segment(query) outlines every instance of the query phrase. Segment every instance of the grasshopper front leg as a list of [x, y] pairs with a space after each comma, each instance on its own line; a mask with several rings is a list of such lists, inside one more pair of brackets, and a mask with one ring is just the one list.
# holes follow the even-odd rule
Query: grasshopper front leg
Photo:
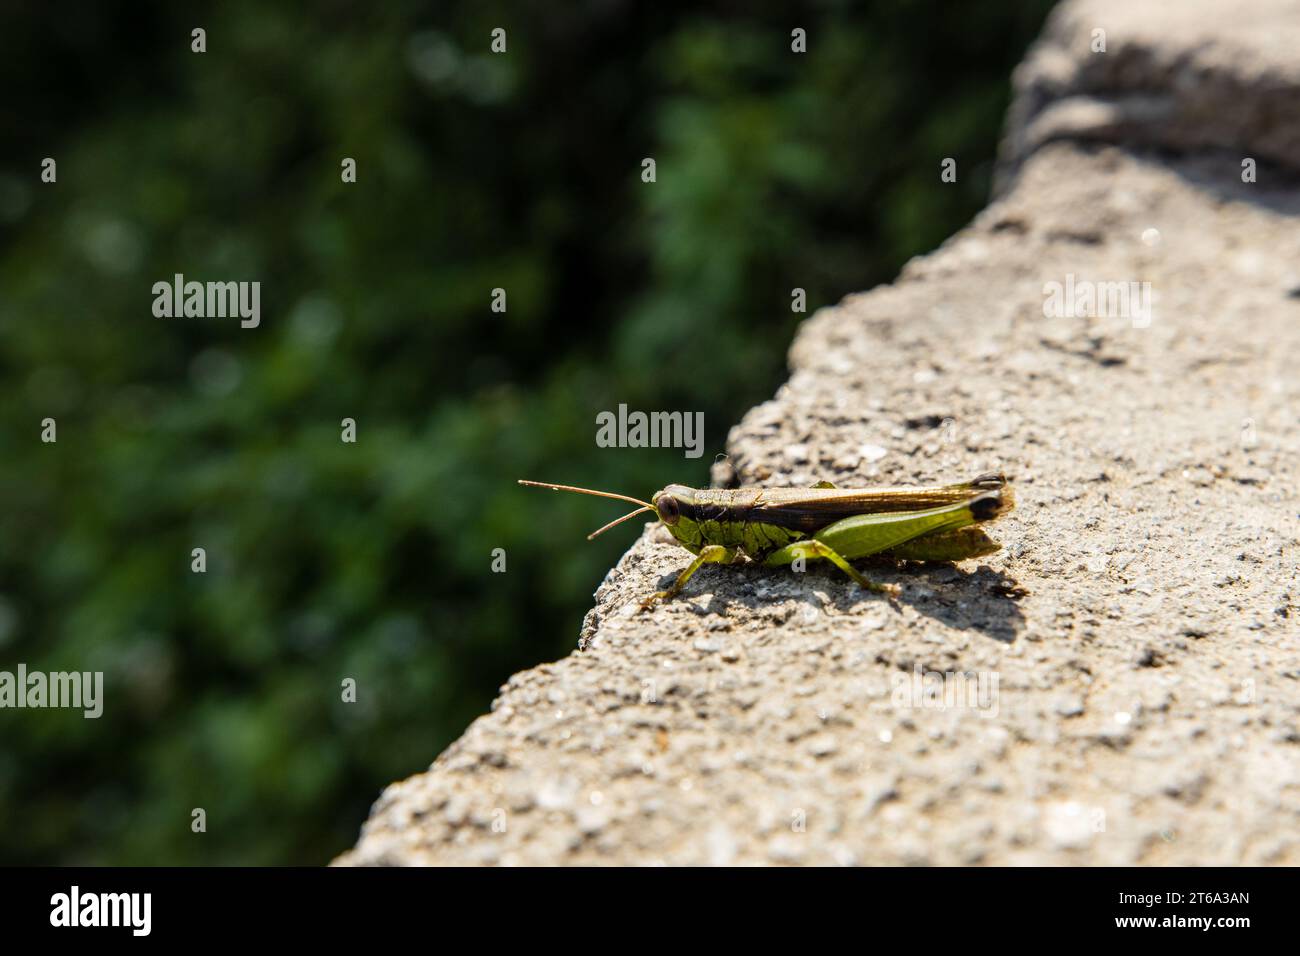
[[701, 549], [694, 561], [679, 575], [673, 585], [668, 590], [656, 592], [641, 601], [641, 610], [647, 610], [658, 600], [670, 600], [680, 592], [691, 577], [700, 567], [707, 563], [729, 564], [736, 558], [736, 550], [718, 545], [708, 545]]

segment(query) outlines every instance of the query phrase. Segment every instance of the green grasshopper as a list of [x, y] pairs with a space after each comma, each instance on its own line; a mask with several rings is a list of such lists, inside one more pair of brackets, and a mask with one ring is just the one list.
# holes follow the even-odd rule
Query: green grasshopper
[[628, 496], [571, 486], [520, 480], [525, 485], [617, 499], [641, 506], [588, 535], [589, 540], [636, 515], [652, 510], [679, 543], [697, 556], [668, 590], [657, 592], [641, 602], [644, 609], [675, 596], [705, 563], [731, 564], [742, 556], [767, 566], [784, 566], [798, 561], [828, 559], [864, 589], [896, 597], [898, 586], [869, 581], [848, 562], [874, 555], [918, 561], [957, 561], [991, 554], [1002, 547], [976, 526], [992, 520], [1014, 508], [1014, 496], [1003, 474], [984, 474], [968, 482], [943, 486], [842, 490], [825, 481], [808, 489], [696, 489], [672, 484], [654, 494], [650, 503]]

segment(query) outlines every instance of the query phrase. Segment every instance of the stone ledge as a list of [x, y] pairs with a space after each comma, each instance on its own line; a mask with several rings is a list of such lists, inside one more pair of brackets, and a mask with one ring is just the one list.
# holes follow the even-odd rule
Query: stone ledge
[[[1089, 140], [1182, 152], [1221, 149], [1300, 173], [1300, 122], [1296, 121], [1296, 103], [1300, 101], [1300, 2], [1296, 0], [1248, 0], [1226, 4], [1212, 0], [1183, 0], [1177, 3], [1123, 0], [1073, 0], [1055, 9], [1042, 35], [1015, 73], [1016, 97], [1003, 146], [1001, 178], [1004, 183], [1024, 159], [1048, 142]], [[1106, 53], [1093, 53], [1093, 36], [1096, 29], [1105, 31]]]
[[[1300, 377], [1300, 190], [1276, 179], [1243, 185], [1236, 152], [1267, 143], [1280, 164], [1296, 146], [1279, 129], [1227, 120], [1184, 141], [1229, 150], [1173, 156], [1139, 136], [1126, 149], [1099, 145], [1093, 135], [1036, 138], [1023, 131], [1049, 110], [1020, 101], [1009, 128], [1016, 171], [995, 203], [937, 252], [909, 263], [898, 280], [812, 316], [791, 347], [791, 380], [731, 431], [726, 479], [775, 485], [932, 482], [1001, 469], [1015, 478], [1019, 509], [997, 526], [1003, 552], [962, 565], [876, 571], [905, 588], [898, 610], [823, 570], [705, 569], [678, 602], [638, 616], [634, 602], [684, 565], [684, 553], [651, 525], [602, 583], [582, 632], [589, 649], [513, 676], [492, 707], [424, 773], [387, 788], [343, 864], [1300, 864], [1300, 693], [1300, 647], [1296, 639]], [[1046, 36], [1075, 36], [1103, 9], [1117, 34], [1148, 38], [1158, 62], [1181, 63], [1213, 53], [1158, 3], [1067, 3]], [[1149, 324], [1126, 317], [1045, 318], [1045, 285], [1078, 282], [1150, 282]], [[989, 706], [934, 707], [903, 697], [918, 671], [996, 679]], [[1270, 64], [1295, 20], [1222, 34]], [[1149, 80], [1153, 90], [1176, 90], [1177, 104], [1197, 101], [1185, 79]], [[1167, 130], [1191, 130], [1182, 106], [1155, 139], [1168, 148]], [[1273, 80], [1242, 95], [1272, 96]], [[1295, 4], [1247, 4], [1279, 12]]]

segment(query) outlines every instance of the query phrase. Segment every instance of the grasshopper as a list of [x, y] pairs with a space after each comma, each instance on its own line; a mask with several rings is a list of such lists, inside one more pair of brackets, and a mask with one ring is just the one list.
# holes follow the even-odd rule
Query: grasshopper
[[637, 515], [651, 510], [675, 538], [696, 557], [667, 590], [654, 593], [641, 602], [643, 609], [676, 596], [704, 563], [731, 564], [743, 557], [771, 568], [819, 558], [831, 562], [864, 589], [896, 597], [898, 586], [868, 581], [849, 561], [876, 555], [897, 559], [952, 562], [991, 554], [1002, 547], [979, 527], [1014, 508], [1014, 497], [1004, 475], [986, 473], [968, 482], [942, 486], [839, 489], [827, 481], [806, 489], [746, 487], [735, 489], [696, 489], [673, 484], [655, 493], [649, 502], [623, 495], [571, 486], [520, 480], [523, 485], [617, 499], [640, 506], [589, 535], [588, 540]]

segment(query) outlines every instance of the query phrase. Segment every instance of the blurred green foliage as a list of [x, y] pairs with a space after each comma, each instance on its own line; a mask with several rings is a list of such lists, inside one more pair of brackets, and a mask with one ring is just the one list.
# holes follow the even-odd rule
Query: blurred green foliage
[[[548, 4], [327, 2], [304, 7], [243, 0], [188, 13], [173, 4], [14, 4], [0, 13], [0, 74], [11, 108], [0, 114], [0, 669], [104, 670], [105, 713], [97, 722], [72, 711], [0, 711], [0, 863], [322, 863], [351, 844], [370, 802], [388, 782], [420, 770], [485, 707], [511, 672], [568, 652], [596, 584], [636, 532], [633, 525], [588, 545], [583, 534], [617, 514], [606, 502], [518, 489], [519, 476], [646, 494], [670, 481], [704, 484], [731, 422], [778, 386], [792, 329], [791, 289], [806, 288], [810, 310], [889, 278], [908, 257], [932, 249], [985, 203], [1013, 67], [1042, 22], [1047, 1], [1001, 6], [935, 2], [702, 4], [695, 11], [627, 2]], [[691, 462], [674, 450], [598, 450], [594, 415], [624, 402], [634, 409], [704, 411], [707, 455]], [[244, 331], [236, 320], [153, 318], [151, 285], [177, 272], [191, 279], [262, 281], [262, 327]], [[944, 156], [958, 158], [959, 183], [938, 182]], [[507, 28], [508, 54], [489, 53], [489, 32]], [[792, 27], [808, 30], [808, 54], [790, 53]], [[43, 157], [58, 159], [57, 185], [38, 180]], [[192, 547], [208, 551], [208, 573], [190, 573]], [[357, 159], [358, 183], [340, 182], [341, 158]], [[58, 444], [39, 442], [44, 417], [57, 419]], [[508, 313], [489, 311], [492, 288], [507, 289]], [[339, 441], [343, 417], [359, 423], [356, 445]], [[207, 53], [190, 52], [192, 27], [207, 29]], [[340, 702], [343, 678], [357, 679], [358, 703]], [[657, 159], [657, 183], [640, 181], [642, 158]], [[207, 833], [190, 832], [193, 807], [207, 810]], [[507, 550], [508, 573], [489, 572], [496, 547]]]

